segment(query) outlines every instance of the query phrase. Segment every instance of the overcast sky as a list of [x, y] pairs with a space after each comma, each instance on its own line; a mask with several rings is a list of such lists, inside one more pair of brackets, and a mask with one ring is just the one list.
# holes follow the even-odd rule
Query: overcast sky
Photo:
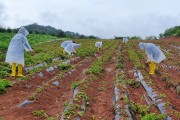
[[157, 36], [168, 28], [175, 26], [180, 25], [180, 0], [0, 0], [0, 26], [13, 28], [18, 27], [29, 24], [36, 23], [43, 25], [49, 25], [54, 27], [58, 29], [62, 29], [64, 31], [69, 31], [76, 32], [87, 35], [93, 35], [98, 36], [102, 38], [112, 38], [115, 36], [140, 36], [144, 38], [146, 36], [155, 35]]

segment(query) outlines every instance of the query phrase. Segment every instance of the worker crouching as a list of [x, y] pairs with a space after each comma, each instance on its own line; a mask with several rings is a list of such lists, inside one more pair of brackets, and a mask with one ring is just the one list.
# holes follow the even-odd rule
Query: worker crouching
[[155, 73], [155, 71], [157, 68], [156, 64], [162, 62], [166, 57], [160, 49], [161, 48], [152, 43], [146, 43], [140, 42], [139, 45], [140, 49], [145, 51], [147, 55], [147, 61], [149, 65], [150, 70], [149, 73], [150, 75], [154, 75]]

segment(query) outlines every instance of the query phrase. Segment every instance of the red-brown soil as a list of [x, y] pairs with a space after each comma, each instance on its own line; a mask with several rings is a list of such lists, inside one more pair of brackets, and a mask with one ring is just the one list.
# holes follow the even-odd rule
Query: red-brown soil
[[[5, 119], [12, 120], [16, 117], [18, 120], [29, 119], [29, 120], [36, 119], [32, 116], [31, 112], [34, 110], [43, 110], [49, 114], [49, 115], [53, 115], [53, 116], [58, 113], [61, 113], [64, 108], [63, 103], [68, 101], [72, 95], [71, 83], [76, 80], [77, 77], [85, 77], [82, 73], [85, 67], [86, 68], [91, 65], [95, 58], [92, 57], [87, 60], [87, 59], [81, 64], [77, 67], [75, 71], [70, 74], [72, 75], [67, 75], [61, 79], [57, 79], [58, 81], [62, 81], [59, 83], [63, 85], [59, 87], [58, 87], [54, 85], [50, 85], [47, 90], [46, 88], [42, 93], [42, 94], [37, 95], [37, 100], [35, 100], [32, 104], [28, 105], [23, 108], [17, 108], [17, 106], [35, 92], [35, 90], [39, 87], [44, 83], [53, 78], [59, 73], [58, 69], [48, 74], [45, 70], [41, 72], [44, 74], [44, 77], [39, 77], [37, 74], [33, 75], [30, 81], [22, 81], [14, 84], [13, 87], [8, 89], [8, 93], [1, 96], [0, 97], [0, 109], [1, 107], [0, 116], [1, 116]], [[74, 63], [76, 63], [75, 60]]]
[[[96, 120], [103, 120], [101, 119], [113, 120], [115, 115], [114, 114], [113, 101], [114, 93], [114, 89], [115, 71], [116, 73], [115, 69], [117, 61], [118, 52], [116, 52], [116, 53], [112, 58], [104, 67], [105, 72], [94, 81], [93, 82], [88, 88], [87, 93], [90, 98], [90, 105], [88, 106], [84, 116], [83, 116], [82, 120], [91, 120], [93, 116], [94, 116]], [[103, 90], [99, 90], [102, 88], [104, 88]]]

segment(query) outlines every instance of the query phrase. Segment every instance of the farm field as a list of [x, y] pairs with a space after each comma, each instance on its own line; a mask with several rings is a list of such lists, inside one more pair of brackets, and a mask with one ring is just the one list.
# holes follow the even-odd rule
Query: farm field
[[[180, 49], [179, 51], [180, 41], [175, 41], [173, 42], [164, 40], [164, 41], [157, 40], [145, 41], [146, 42], [151, 42], [161, 47], [166, 56], [166, 60], [158, 65], [158, 69], [155, 75], [152, 76], [148, 74], [149, 70], [148, 66], [146, 64], [146, 54], [138, 48], [139, 40], [129, 40], [126, 44], [122, 43], [122, 40], [91, 40], [79, 39], [74, 40], [81, 45], [76, 54], [70, 61], [68, 55], [63, 55], [63, 49], [59, 46], [63, 40], [59, 40], [55, 37], [51, 38], [42, 38], [36, 37], [32, 39], [28, 38], [29, 42], [36, 53], [33, 55], [25, 52], [25, 58], [24, 77], [18, 78], [9, 77], [11, 70], [10, 66], [4, 62], [5, 54], [7, 49], [8, 43], [5, 39], [9, 39], [13, 36], [8, 34], [4, 39], [1, 49], [0, 50], [1, 55], [0, 64], [0, 83], [3, 83], [0, 87], [0, 120], [84, 120], [158, 120], [163, 119], [172, 120], [176, 120], [180, 119]], [[94, 45], [98, 41], [103, 41], [103, 46], [99, 51]], [[4, 82], [6, 84], [6, 88], [3, 86]], [[37, 39], [42, 39], [41, 41], [37, 41]], [[7, 83], [3, 81], [11, 81]]]

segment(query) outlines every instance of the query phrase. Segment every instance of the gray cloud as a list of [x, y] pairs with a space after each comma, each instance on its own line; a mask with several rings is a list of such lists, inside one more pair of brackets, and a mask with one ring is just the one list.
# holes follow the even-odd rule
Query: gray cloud
[[5, 7], [4, 4], [0, 3], [0, 25], [1, 27], [5, 27], [5, 25], [6, 27], [5, 22], [8, 18], [8, 17], [5, 11]]

